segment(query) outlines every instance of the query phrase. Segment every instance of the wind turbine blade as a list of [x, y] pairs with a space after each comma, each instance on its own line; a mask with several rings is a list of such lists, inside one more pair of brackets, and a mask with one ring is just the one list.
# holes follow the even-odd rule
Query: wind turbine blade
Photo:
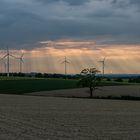
[[1, 60], [2, 60], [9, 55], [7, 55], [7, 54], [1, 58], [0, 59]]
[[71, 60], [67, 58], [68, 62], [69, 61]]
[[62, 62], [60, 63], [63, 64], [66, 62], [64, 61]]
[[17, 57], [13, 55], [9, 54], [10, 56], [17, 59]]
[[56, 62], [60, 63], [64, 60], [60, 59]]
[[25, 53], [22, 53], [21, 58], [23, 58], [24, 54]]
[[97, 62], [102, 63], [104, 61], [99, 61]]
[[65, 62], [70, 64], [70, 62], [68, 61]]
[[9, 47], [7, 45], [7, 53], [9, 53]]

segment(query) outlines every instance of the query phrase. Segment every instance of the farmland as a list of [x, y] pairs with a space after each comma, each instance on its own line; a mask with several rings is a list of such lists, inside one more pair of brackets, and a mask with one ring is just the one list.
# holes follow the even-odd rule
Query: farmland
[[[125, 139], [129, 140], [134, 139], [140, 139], [140, 128], [139, 124], [140, 120], [140, 114], [139, 110], [140, 106], [140, 101], [116, 100], [87, 99], [88, 95], [89, 88], [77, 88], [77, 80], [52, 79], [34, 78], [21, 78], [9, 77], [11, 78], [2, 77], [0, 81], [0, 135], [0, 139], [7, 140], [17, 140], [15, 139], [24, 140], [52, 140], [56, 139], [67, 140], [91, 140], [96, 139], [100, 140], [115, 139]], [[94, 94], [94, 96], [114, 96], [127, 95], [140, 96], [139, 90], [140, 86], [138, 85], [131, 85], [131, 86], [126, 83], [112, 82], [107, 82], [105, 81], [100, 84], [107, 85], [98, 90]], [[79, 98], [70, 98], [74, 96]]]
[[[54, 90], [63, 89], [80, 88], [77, 85], [78, 80], [67, 79], [67, 80], [62, 79], [46, 78], [40, 78], [22, 77], [0, 77], [0, 94], [22, 94], [32, 92], [45, 91]], [[126, 82], [122, 82], [108, 81], [102, 81], [100, 84], [100, 86], [104, 85], [105, 86], [125, 85], [130, 85]]]
[[56, 79], [51, 79], [35, 78], [20, 78], [16, 77], [18, 78], [13, 77], [12, 79], [12, 77], [8, 78], [4, 77], [5, 78], [1, 78], [0, 83], [0, 93], [15, 94], [22, 94], [30, 92], [38, 91], [42, 91], [53, 90], [62, 89], [75, 88], [76, 86], [77, 81], [76, 80], [72, 80]]
[[125, 140], [140, 139], [140, 124], [139, 126], [140, 118], [140, 110], [139, 112], [140, 105], [140, 101], [131, 101], [109, 100], [103, 100], [91, 99], [93, 100], [85, 99], [64, 98], [50, 97], [30, 96], [10, 95], [6, 95], [0, 94], [0, 139], [3, 140], [49, 140], [53, 140], [57, 139], [64, 140], [74, 140], [72, 139], [81, 140], [98, 140], [119, 139]]

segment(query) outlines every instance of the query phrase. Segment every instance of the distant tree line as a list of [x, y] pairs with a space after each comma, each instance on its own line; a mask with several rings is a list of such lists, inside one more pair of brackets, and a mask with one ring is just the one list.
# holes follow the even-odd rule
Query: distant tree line
[[[69, 79], [79, 79], [80, 78], [80, 74], [71, 75], [57, 74], [43, 73], [33, 73], [35, 72], [29, 73], [18, 73], [14, 72], [16, 73], [11, 73], [8, 75], [15, 77], [27, 77], [42, 78], [54, 78]], [[5, 73], [0, 73], [0, 76], [7, 76], [7, 74]]]
[[[17, 77], [27, 77], [42, 78], [54, 78], [69, 79], [82, 79], [80, 78], [84, 76], [80, 74], [76, 74], [70, 75], [71, 74], [66, 75], [62, 74], [58, 74], [54, 73], [55, 74], [45, 73], [38, 73], [34, 72], [28, 73], [21, 73], [13, 72], [15, 73], [10, 73], [10, 76]], [[125, 78], [121, 77], [115, 78], [110, 77], [106, 77], [103, 79], [109, 82], [110, 80], [110, 82], [112, 81], [119, 82], [123, 82], [125, 81], [129, 83], [140, 83], [140, 76], [136, 76], [138, 77], [130, 77], [126, 78], [125, 76]], [[98, 77], [98, 81], [101, 81], [102, 77], [101, 75], [95, 75]], [[5, 73], [0, 73], [0, 76], [7, 76], [7, 74]]]
[[140, 83], [140, 76], [136, 77], [138, 78], [131, 78], [127, 81], [130, 83]]
[[125, 79], [123, 78], [118, 77], [120, 78], [106, 78], [106, 81], [111, 81], [120, 82], [124, 82], [125, 81], [129, 83], [140, 83], [140, 76], [134, 78], [132, 77], [131, 79], [130, 77], [126, 79], [125, 77]]

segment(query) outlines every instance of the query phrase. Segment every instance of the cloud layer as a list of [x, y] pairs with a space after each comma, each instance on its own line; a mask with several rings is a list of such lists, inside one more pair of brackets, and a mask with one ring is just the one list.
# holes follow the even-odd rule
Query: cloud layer
[[140, 27], [139, 29], [140, 21], [139, 17], [140, 13], [140, 0], [78, 0], [18, 0], [1, 0], [0, 3], [0, 46], [8, 44], [14, 47], [20, 48], [24, 46], [29, 47], [33, 47], [38, 42], [42, 40], [56, 40], [65, 38], [76, 39], [92, 39], [102, 42], [103, 39], [105, 43], [139, 43], [140, 33]]

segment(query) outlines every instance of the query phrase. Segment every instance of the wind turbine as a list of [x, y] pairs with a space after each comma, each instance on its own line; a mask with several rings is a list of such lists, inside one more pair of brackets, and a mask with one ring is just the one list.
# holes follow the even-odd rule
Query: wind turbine
[[[2, 61], [4, 68], [4, 73], [6, 73], [7, 69], [7, 67], [6, 69], [7, 65], [5, 61]], [[0, 58], [0, 60], [1, 60], [1, 59]]]
[[6, 55], [1, 58], [0, 60], [2, 60], [7, 57], [7, 77], [11, 76], [10, 75], [9, 72], [10, 74], [10, 57], [17, 58], [11, 54], [10, 55], [9, 48], [7, 46], [7, 51]]
[[67, 64], [71, 63], [68, 61], [67, 62], [67, 57], [65, 55], [64, 61], [61, 63], [64, 64], [65, 74], [65, 78], [66, 80], [67, 70]]
[[97, 62], [103, 63], [102, 64], [102, 75], [104, 78], [105, 70], [105, 65], [106, 57], [104, 57], [103, 60]]
[[7, 67], [7, 65], [5, 61], [3, 62], [4, 66], [4, 73], [6, 73]]
[[22, 73], [22, 65], [24, 61], [23, 60], [24, 53], [21, 53], [23, 54], [19, 57], [16, 58], [19, 59], [19, 67], [20, 65], [19, 69], [20, 67], [20, 73]]

